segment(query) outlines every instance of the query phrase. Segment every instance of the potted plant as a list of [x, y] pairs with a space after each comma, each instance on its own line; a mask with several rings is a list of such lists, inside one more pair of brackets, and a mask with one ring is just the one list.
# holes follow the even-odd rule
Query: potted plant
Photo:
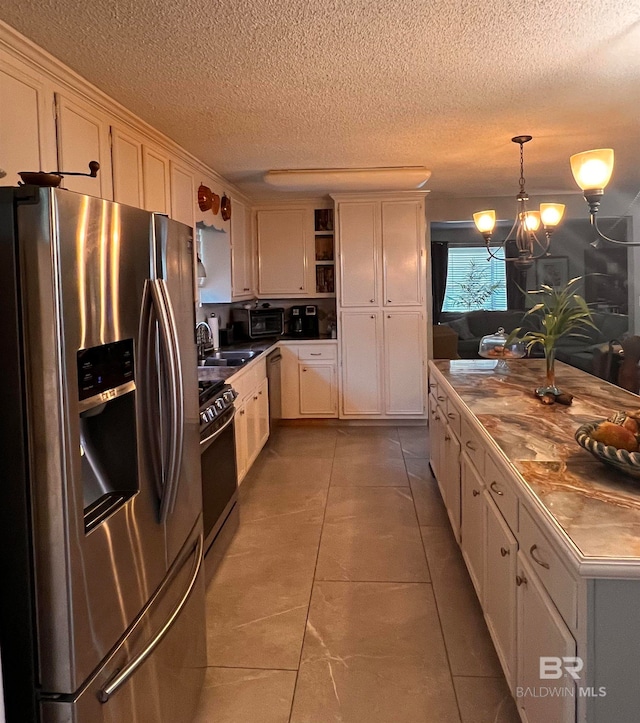
[[[555, 358], [557, 342], [564, 337], [586, 337], [580, 331], [587, 327], [596, 328], [588, 305], [582, 296], [575, 293], [582, 280], [582, 276], [571, 279], [564, 287], [555, 287], [544, 285], [538, 290], [525, 293], [542, 299], [526, 312], [525, 316], [535, 314], [540, 316], [540, 331], [526, 331], [520, 339], [525, 342], [528, 353], [537, 345], [542, 346], [546, 362], [546, 377], [544, 385], [536, 388], [536, 394], [542, 397], [546, 395], [557, 396], [560, 392], [555, 383]], [[517, 327], [509, 336], [509, 341], [518, 336], [523, 327]]]

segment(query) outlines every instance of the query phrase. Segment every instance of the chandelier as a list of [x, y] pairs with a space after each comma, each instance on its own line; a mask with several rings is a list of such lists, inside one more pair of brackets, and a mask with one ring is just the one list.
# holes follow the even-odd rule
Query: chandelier
[[[481, 211], [473, 214], [474, 223], [484, 238], [489, 257], [507, 261], [512, 261], [522, 270], [530, 267], [534, 259], [549, 255], [550, 237], [564, 216], [565, 204], [541, 203], [538, 210], [530, 210], [528, 206], [529, 197], [525, 188], [524, 165], [524, 144], [532, 140], [531, 135], [519, 135], [510, 140], [520, 145], [520, 166], [519, 191], [516, 197], [517, 209], [514, 223], [504, 240], [499, 243], [496, 249], [504, 248], [509, 241], [515, 241], [517, 252], [516, 257], [499, 256], [490, 246], [496, 221], [496, 210]], [[544, 236], [541, 240], [536, 233], [542, 224]]]
[[[572, 173], [577, 184], [583, 192], [586, 201], [589, 207], [591, 225], [600, 238], [608, 242], [631, 247], [640, 246], [640, 242], [630, 242], [617, 240], [604, 235], [599, 229], [596, 215], [599, 209], [601, 199], [604, 194], [604, 189], [612, 176], [614, 163], [614, 149], [596, 149], [579, 153], [571, 156], [570, 161]], [[633, 205], [640, 195], [640, 192], [631, 202], [629, 209]], [[597, 240], [591, 244], [597, 247]]]

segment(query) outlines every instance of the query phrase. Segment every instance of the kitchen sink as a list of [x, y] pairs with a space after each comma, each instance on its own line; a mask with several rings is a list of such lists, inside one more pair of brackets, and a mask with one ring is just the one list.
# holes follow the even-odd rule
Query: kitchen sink
[[246, 351], [225, 351], [217, 352], [205, 358], [203, 365], [206, 366], [227, 366], [234, 367], [241, 366], [248, 362], [256, 356], [257, 356], [258, 352], [248, 350]]

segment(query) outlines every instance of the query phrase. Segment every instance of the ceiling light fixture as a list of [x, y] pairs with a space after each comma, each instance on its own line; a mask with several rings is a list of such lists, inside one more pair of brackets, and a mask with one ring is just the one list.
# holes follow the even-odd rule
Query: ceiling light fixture
[[[600, 238], [611, 243], [627, 246], [640, 246], [640, 242], [630, 242], [613, 239], [603, 234], [599, 229], [596, 215], [599, 209], [601, 199], [604, 194], [604, 189], [612, 176], [614, 164], [614, 149], [596, 149], [575, 154], [570, 157], [571, 168], [575, 181], [582, 191], [589, 207], [590, 217], [590, 223]], [[639, 197], [639, 193], [630, 204], [629, 209]], [[597, 247], [597, 240], [591, 244]]]
[[312, 169], [271, 170], [264, 174], [264, 182], [285, 191], [319, 191], [324, 192], [353, 191], [392, 191], [420, 189], [430, 179], [431, 173], [426, 167], [417, 166], [411, 167]]
[[[515, 221], [509, 232], [498, 248], [504, 248], [509, 241], [515, 241], [518, 255], [514, 258], [498, 256], [491, 248], [492, 236], [496, 221], [496, 210], [481, 211], [473, 214], [475, 225], [484, 238], [489, 257], [513, 262], [521, 268], [525, 269], [531, 266], [534, 259], [549, 255], [550, 236], [563, 218], [566, 205], [555, 203], [541, 203], [538, 211], [529, 210], [528, 205], [529, 197], [525, 187], [523, 145], [533, 139], [529, 134], [512, 137], [511, 141], [520, 145], [520, 174], [519, 183], [520, 189], [516, 197], [517, 207]], [[544, 240], [540, 240], [536, 234], [541, 224], [544, 232]]]

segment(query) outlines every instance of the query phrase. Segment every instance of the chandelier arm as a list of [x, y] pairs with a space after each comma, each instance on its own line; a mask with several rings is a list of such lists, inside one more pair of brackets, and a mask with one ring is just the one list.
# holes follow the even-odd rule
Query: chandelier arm
[[590, 213], [590, 221], [592, 226], [597, 233], [599, 237], [608, 242], [620, 245], [627, 247], [640, 247], [640, 242], [630, 242], [613, 239], [609, 237], [602, 233], [598, 226], [597, 217], [595, 213]]

